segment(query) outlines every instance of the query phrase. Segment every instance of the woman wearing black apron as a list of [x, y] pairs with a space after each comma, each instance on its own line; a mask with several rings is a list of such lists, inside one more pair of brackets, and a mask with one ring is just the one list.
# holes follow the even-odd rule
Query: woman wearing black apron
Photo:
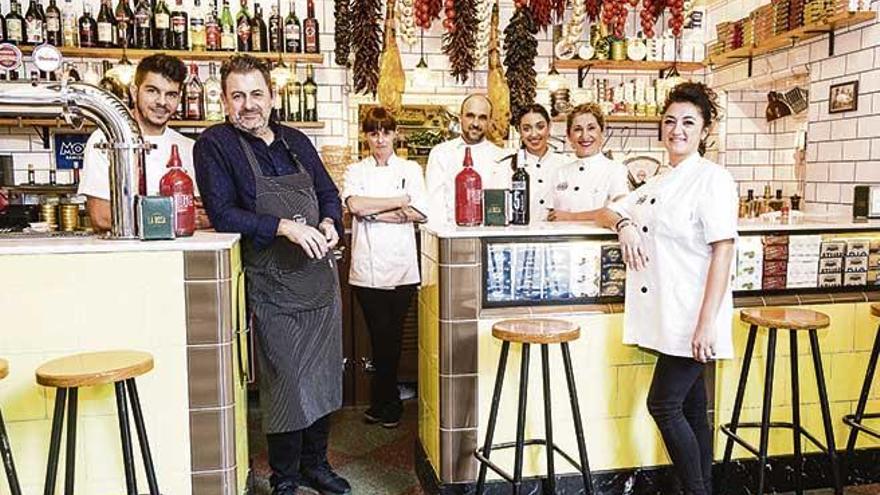
[[226, 61], [221, 69], [224, 102], [231, 123], [215, 126], [203, 133], [194, 150], [196, 174], [211, 221], [218, 231], [241, 233], [249, 304], [259, 345], [260, 393], [264, 429], [267, 435], [273, 494], [294, 495], [298, 486], [309, 486], [324, 494], [344, 494], [352, 491], [348, 483], [331, 469], [326, 457], [330, 413], [342, 406], [342, 378], [341, 307], [337, 269], [331, 249], [338, 241], [341, 209], [337, 191], [309, 140], [297, 131], [268, 121], [273, 102], [268, 70], [265, 63], [249, 56], [238, 56]]

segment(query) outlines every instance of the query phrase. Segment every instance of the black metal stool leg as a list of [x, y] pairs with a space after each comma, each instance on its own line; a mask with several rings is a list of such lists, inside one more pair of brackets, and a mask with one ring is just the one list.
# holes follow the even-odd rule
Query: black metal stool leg
[[11, 495], [21, 495], [21, 490], [13, 460], [9, 438], [6, 430], [4, 420], [0, 412], [0, 452], [6, 472], [8, 484]]
[[144, 420], [135, 380], [136, 379], [132, 378], [125, 381], [128, 391], [140, 448], [144, 464], [150, 495], [159, 495], [158, 484], [153, 463]]
[[44, 490], [44, 495], [53, 495], [55, 491], [56, 480], [60, 449], [62, 430], [63, 426], [67, 392], [67, 388], [57, 388], [56, 394], [49, 453]]
[[[880, 356], [880, 326], [878, 326], [877, 332], [875, 338], [872, 352], [870, 356], [868, 365], [865, 377], [853, 419], [854, 423], [861, 423], [863, 418], [878, 360]], [[859, 432], [858, 428], [851, 428], [847, 444], [847, 458], [851, 460]]]
[[115, 390], [116, 398], [121, 440], [126, 481], [127, 495], [137, 495], [137, 487], [136, 478], [133, 460], [133, 452], [126, 399], [124, 382], [115, 382]]
[[524, 436], [528, 387], [529, 365], [530, 345], [523, 342], [521, 354], [521, 364], [517, 421], [516, 441], [514, 467], [513, 495], [520, 495], [521, 491], [524, 450], [525, 439]]
[[797, 332], [789, 331], [790, 343], [791, 383], [792, 406], [793, 446], [795, 461], [795, 491], [796, 495], [803, 495], [803, 484], [802, 480], [803, 468], [803, 457], [801, 439], [801, 424], [800, 409], [798, 351], [797, 336]]
[[569, 348], [567, 341], [561, 344], [565, 371], [569, 393], [578, 447], [585, 494], [592, 495], [593, 491], [591, 476], [586, 447], [582, 421], [577, 394]]
[[768, 459], [768, 449], [770, 416], [772, 404], [772, 393], [774, 377], [774, 372], [776, 345], [777, 329], [771, 327], [769, 331], [767, 352], [762, 415], [762, 420], [760, 430], [759, 462], [758, 485], [757, 494], [764, 495], [766, 467]]
[[[488, 460], [491, 450], [494, 434], [502, 390], [510, 343], [503, 340], [496, 376], [491, 406], [487, 426], [487, 431], [485, 440], [482, 451], [483, 454]], [[487, 470], [487, 465], [481, 462], [480, 464], [476, 488], [476, 495], [482, 495], [484, 489]]]
[[75, 470], [76, 462], [76, 444], [77, 422], [78, 396], [78, 388], [73, 387], [68, 390], [67, 423], [66, 455], [65, 460], [65, 495], [74, 495]]
[[[729, 428], [732, 433], [736, 433], [739, 424], [750, 367], [756, 340], [758, 325], [751, 325], [748, 336], [742, 367], [735, 399]], [[732, 437], [728, 436], [726, 442], [725, 451], [722, 463], [721, 479], [718, 486], [723, 486], [727, 478], [730, 463], [732, 456], [734, 441]]]
[[544, 399], [546, 452], [547, 458], [547, 486], [550, 494], [556, 494], [556, 484], [554, 462], [554, 455], [552, 423], [552, 417], [549, 360], [549, 352], [547, 344], [542, 344], [541, 347]]
[[819, 400], [822, 414], [824, 430], [826, 437], [826, 445], [831, 467], [835, 493], [837, 495], [842, 495], [843, 492], [838, 463], [828, 397], [821, 358], [817, 333], [816, 329], [810, 329], [809, 334], [812, 354], [818, 387]]

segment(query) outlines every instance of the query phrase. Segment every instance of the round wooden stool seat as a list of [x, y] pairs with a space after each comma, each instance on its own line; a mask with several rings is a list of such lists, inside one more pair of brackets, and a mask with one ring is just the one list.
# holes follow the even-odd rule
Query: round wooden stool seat
[[576, 325], [568, 321], [556, 319], [512, 319], [499, 321], [493, 325], [492, 332], [493, 337], [506, 341], [530, 344], [553, 344], [573, 341], [579, 338], [580, 328]]
[[830, 324], [830, 319], [826, 314], [808, 309], [796, 308], [771, 308], [753, 308], [743, 309], [740, 313], [741, 321], [758, 326], [783, 330], [806, 330], [827, 328]]
[[4, 379], [8, 374], [8, 363], [5, 359], [0, 359], [0, 379]]
[[79, 354], [59, 358], [45, 363], [37, 369], [36, 374], [37, 383], [44, 386], [62, 388], [86, 387], [113, 383], [140, 376], [153, 369], [153, 357], [149, 353], [137, 351], [105, 351]]
[[872, 303], [870, 307], [871, 313], [873, 316], [877, 316], [880, 317], [880, 303]]

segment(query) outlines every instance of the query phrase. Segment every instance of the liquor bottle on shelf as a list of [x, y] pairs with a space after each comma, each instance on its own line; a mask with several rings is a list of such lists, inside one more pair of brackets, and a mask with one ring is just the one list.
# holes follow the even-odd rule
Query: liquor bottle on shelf
[[219, 16], [215, 0], [214, 5], [205, 17], [205, 46], [208, 51], [219, 51], [221, 48], [221, 32]]
[[190, 75], [186, 85], [185, 93], [186, 101], [186, 120], [198, 121], [205, 120], [205, 100], [204, 87], [199, 78], [198, 71], [198, 67], [195, 63], [191, 63], [190, 68]]
[[289, 11], [284, 23], [284, 51], [288, 53], [299, 53], [302, 51], [301, 36], [301, 23], [295, 12], [295, 1], [291, 0], [289, 6]]
[[306, 70], [306, 80], [303, 86], [303, 105], [302, 120], [308, 122], [317, 122], [317, 85], [314, 79], [314, 69], [312, 65], [308, 63]]
[[170, 16], [172, 43], [173, 50], [189, 50], [188, 30], [189, 17], [184, 8], [182, 0], [176, 0], [175, 7]]
[[482, 183], [480, 175], [474, 170], [470, 147], [466, 147], [462, 170], [455, 177], [455, 223], [460, 226], [478, 226], [483, 224], [482, 191]]
[[46, 10], [46, 38], [47, 42], [57, 47], [63, 46], [63, 36], [62, 27], [63, 25], [61, 12], [57, 5], [56, 0], [49, 0], [49, 4]]
[[102, 0], [100, 10], [97, 19], [97, 38], [99, 47], [108, 48], [113, 48], [116, 44], [116, 31], [115, 16], [111, 9], [110, 0]]
[[41, 0], [37, 0], [37, 10], [38, 14], [42, 20], [42, 37], [44, 43], [46, 40], [46, 12], [41, 2]]
[[75, 12], [73, 7], [72, 0], [65, 0], [65, 6], [62, 15], [62, 23], [61, 27], [62, 31], [62, 43], [64, 47], [74, 47], [78, 46], [78, 24]]
[[236, 48], [236, 38], [237, 38], [235, 25], [229, 6], [228, 0], [223, 0], [223, 8], [220, 20], [221, 34], [221, 50], [226, 51], [234, 51]]
[[275, 53], [281, 53], [283, 50], [283, 34], [282, 19], [278, 10], [278, 6], [273, 4], [271, 7], [271, 13], [268, 24], [268, 29], [269, 51]]
[[222, 90], [221, 85], [216, 73], [216, 66], [214, 62], [209, 63], [209, 78], [204, 82], [205, 105], [205, 120], [212, 121], [223, 121], [225, 118], [221, 101]]
[[79, 34], [80, 46], [84, 48], [92, 48], [97, 46], [97, 23], [91, 14], [91, 8], [89, 4], [85, 2], [83, 13], [78, 22], [79, 28]]
[[302, 85], [297, 76], [296, 65], [295, 61], [292, 70], [292, 76], [288, 84], [287, 100], [288, 99], [286, 120], [294, 122], [302, 121]]
[[195, 230], [194, 186], [193, 181], [183, 169], [177, 145], [172, 144], [171, 155], [167, 164], [168, 172], [160, 179], [160, 195], [173, 198], [175, 221], [175, 237], [191, 236]]
[[36, 0], [30, 0], [29, 6], [25, 18], [25, 44], [38, 45], [44, 43], [44, 24], [45, 18], [41, 14], [40, 10], [37, 6]]
[[34, 166], [33, 164], [28, 164], [27, 179], [28, 177], [28, 185], [35, 185], [36, 183], [36, 178]]
[[129, 0], [119, 0], [115, 9], [116, 29], [117, 36], [116, 39], [117, 45], [121, 46], [125, 48], [130, 47], [134, 45], [134, 14], [129, 4]]
[[172, 49], [172, 36], [170, 19], [171, 15], [170, 11], [165, 0], [157, 0], [153, 14], [153, 48], [163, 50]]
[[189, 21], [189, 41], [191, 50], [199, 52], [205, 51], [207, 42], [206, 37], [205, 15], [200, 0], [194, 0], [194, 6]]
[[268, 48], [267, 27], [262, 14], [262, 9], [259, 3], [255, 3], [255, 13], [251, 23], [251, 42], [252, 50], [258, 52], [266, 52]]
[[21, 16], [19, 4], [16, 0], [12, 0], [10, 10], [5, 16], [6, 30], [6, 42], [18, 45], [24, 43], [24, 18]]
[[241, 0], [241, 5], [236, 20], [237, 50], [240, 52], [248, 52], [253, 49], [252, 38], [251, 17], [247, 5], [247, 0]]
[[530, 220], [530, 180], [529, 175], [525, 169], [525, 153], [523, 150], [522, 155], [518, 155], [513, 158], [516, 160], [516, 169], [512, 176], [511, 183], [511, 216], [510, 223], [514, 225], [528, 225]]
[[149, 0], [139, 0], [136, 7], [134, 15], [134, 47], [141, 49], [150, 49], [153, 45], [153, 32], [152, 28], [153, 18], [153, 13]]
[[303, 47], [302, 51], [305, 53], [320, 53], [320, 44], [319, 37], [320, 33], [318, 20], [315, 17], [315, 11], [314, 0], [308, 0], [307, 4], [308, 8], [307, 12], [308, 14], [307, 18], [303, 21]]

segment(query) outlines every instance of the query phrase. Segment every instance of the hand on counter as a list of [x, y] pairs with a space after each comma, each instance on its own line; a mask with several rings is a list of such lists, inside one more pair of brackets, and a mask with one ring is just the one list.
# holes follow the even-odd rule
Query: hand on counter
[[696, 330], [692, 339], [691, 346], [692, 346], [693, 358], [697, 361], [704, 363], [715, 357], [715, 352], [714, 348], [716, 339], [713, 331], [707, 330], [700, 325]]
[[334, 224], [332, 220], [328, 218], [324, 220], [319, 224], [319, 228], [324, 235], [327, 242], [327, 245], [329, 249], [335, 248], [339, 241], [339, 237], [338, 233], [335, 228]]
[[306, 224], [301, 224], [289, 219], [281, 219], [278, 226], [277, 235], [285, 237], [292, 242], [301, 246], [308, 256], [312, 258], [319, 258], [324, 256], [329, 248], [327, 240], [324, 235], [316, 229]]
[[199, 230], [206, 230], [212, 228], [212, 224], [207, 214], [202, 201], [198, 196], [194, 200], [195, 213], [196, 215], [195, 219], [196, 229]]
[[620, 243], [624, 261], [628, 269], [632, 269], [638, 271], [642, 270], [647, 264], [649, 260], [644, 249], [641, 234], [634, 224], [630, 223], [621, 228], [618, 232], [618, 239]]

